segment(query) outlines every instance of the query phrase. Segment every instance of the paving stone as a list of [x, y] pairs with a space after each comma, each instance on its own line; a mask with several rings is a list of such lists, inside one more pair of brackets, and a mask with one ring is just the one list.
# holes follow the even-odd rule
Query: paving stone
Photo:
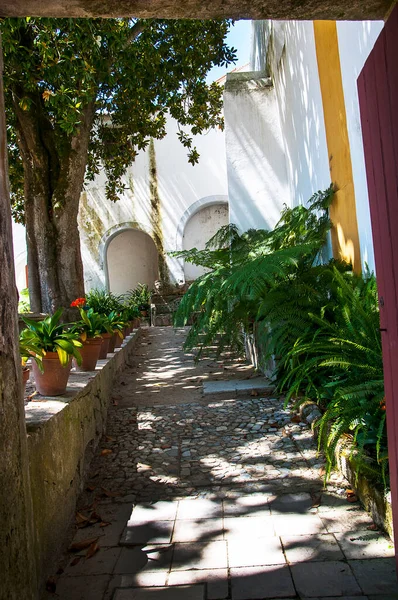
[[206, 600], [222, 600], [228, 597], [229, 593], [228, 584], [228, 573], [227, 569], [205, 569], [207, 570], [173, 571], [171, 572], [168, 580], [168, 585], [172, 586], [175, 585], [194, 584], [202, 582], [206, 582]]
[[377, 559], [351, 560], [348, 561], [358, 582], [361, 587], [364, 594], [383, 595], [384, 600], [384, 595], [391, 594], [398, 594], [398, 589], [395, 558], [375, 558]]
[[177, 517], [178, 520], [185, 519], [191, 520], [206, 519], [220, 517], [222, 516], [222, 505], [221, 501], [205, 499], [195, 499], [189, 498], [189, 499], [180, 500], [178, 508]]
[[345, 510], [335, 510], [327, 512], [321, 512], [319, 514], [326, 528], [329, 533], [334, 533], [347, 532], [357, 530], [362, 530], [374, 523], [371, 518], [359, 505], [354, 508]]
[[273, 496], [264, 494], [253, 494], [249, 496], [242, 496], [235, 499], [224, 499], [223, 504], [224, 517], [235, 516], [250, 517], [263, 516], [271, 514], [270, 513], [269, 499]]
[[231, 569], [231, 578], [232, 600], [238, 600], [276, 598], [296, 597], [296, 594], [288, 566], [283, 565], [279, 566], [266, 566], [251, 568], [243, 568]]
[[222, 517], [218, 519], [183, 520], [176, 521], [172, 541], [175, 542], [204, 542], [216, 540], [223, 540], [223, 522]]
[[[119, 558], [121, 552], [121, 548], [100, 548], [99, 551], [93, 556], [87, 559], [84, 555], [86, 551], [80, 556], [74, 556], [70, 558], [68, 566], [65, 568], [64, 573], [66, 576], [87, 575], [98, 575], [111, 574], [117, 561]], [[72, 563], [79, 558], [80, 559], [78, 563], [72, 566]]]
[[335, 538], [332, 534], [319, 534], [317, 535], [291, 536], [282, 536], [281, 538], [285, 554], [289, 563], [293, 563], [309, 561], [339, 560], [343, 560], [344, 556]]
[[137, 523], [135, 524], [130, 520], [131, 525], [125, 528], [120, 541], [121, 545], [133, 545], [142, 544], [140, 545], [170, 543], [174, 524], [174, 521], [159, 521], [155, 520], [151, 522]]
[[276, 514], [295, 513], [293, 514], [307, 513], [312, 507], [312, 499], [310, 493], [300, 492], [302, 493], [290, 494], [284, 494], [270, 500], [270, 509], [272, 514]]
[[229, 541], [239, 539], [243, 541], [260, 538], [266, 538], [275, 536], [274, 522], [269, 515], [265, 517], [234, 517], [236, 518], [228, 517], [224, 518], [224, 538]]
[[172, 566], [172, 571], [181, 570], [198, 569], [227, 568], [227, 553], [226, 542], [222, 541], [215, 541], [207, 543], [183, 543], [175, 544]]
[[203, 585], [198, 585], [196, 586], [186, 586], [179, 588], [167, 588], [169, 587], [152, 589], [148, 588], [136, 589], [128, 589], [116, 590], [114, 600], [204, 600], [205, 596], [205, 589]]
[[80, 542], [85, 539], [99, 537], [101, 547], [118, 546], [121, 535], [132, 512], [132, 504], [126, 504], [98, 505], [96, 511], [100, 515], [103, 522], [110, 523], [105, 527], [100, 527], [99, 523], [93, 525], [88, 528], [77, 529], [72, 542]]
[[109, 575], [97, 575], [70, 577], [64, 577], [58, 581], [56, 589], [56, 598], [59, 600], [97, 600], [103, 597], [107, 588], [110, 577]]
[[228, 541], [228, 558], [230, 567], [247, 567], [265, 565], [274, 565], [285, 564], [286, 560], [282, 550], [279, 538], [274, 537], [265, 538], [248, 540], [248, 539], [232, 541]]
[[150, 503], [144, 503], [136, 505], [133, 510], [131, 517], [126, 527], [130, 527], [135, 523], [141, 523], [162, 520], [160, 521], [175, 520], [177, 509], [177, 503], [175, 502], [159, 501], [152, 504]]
[[[103, 600], [113, 600], [116, 587], [117, 588], [148, 587], [165, 587], [167, 582], [168, 572], [166, 571], [159, 571], [155, 572], [143, 572], [132, 574], [113, 575], [110, 580], [108, 587], [104, 596]], [[95, 600], [100, 600], [101, 596]], [[71, 598], [67, 600], [74, 600]]]
[[346, 563], [339, 561], [329, 561], [327, 562], [310, 562], [291, 565], [291, 571], [295, 586], [299, 595], [305, 597], [322, 596], [335, 594], [344, 595], [358, 595], [362, 592], [350, 568]]
[[314, 514], [286, 514], [284, 515], [279, 515], [271, 517], [277, 535], [296, 535], [313, 534], [326, 533], [326, 530], [322, 521], [318, 515]]
[[341, 533], [336, 533], [335, 536], [347, 559], [352, 559], [387, 557], [394, 557], [394, 547], [392, 541], [384, 535], [377, 532], [366, 530], [357, 530], [349, 532]]
[[127, 548], [122, 549], [119, 557], [114, 569], [114, 574], [132, 574], [140, 572], [163, 571], [167, 571], [170, 567], [173, 549], [171, 545], [162, 545], [158, 546], [150, 546]]

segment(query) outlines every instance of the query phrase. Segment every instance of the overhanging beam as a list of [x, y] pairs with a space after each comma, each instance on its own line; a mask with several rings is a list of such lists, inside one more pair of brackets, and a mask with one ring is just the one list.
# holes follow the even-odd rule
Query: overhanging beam
[[172, 19], [183, 18], [208, 19], [219, 18], [248, 19], [350, 20], [385, 19], [396, 0], [227, 0], [0, 0], [0, 16], [9, 17], [35, 16], [40, 17], [108, 17], [168, 18]]

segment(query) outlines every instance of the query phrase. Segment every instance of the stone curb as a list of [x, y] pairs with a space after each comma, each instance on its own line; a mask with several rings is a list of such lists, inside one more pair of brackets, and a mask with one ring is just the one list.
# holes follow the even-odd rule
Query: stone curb
[[[350, 456], [353, 444], [349, 439], [339, 442], [336, 448], [335, 456], [338, 469], [355, 490], [357, 496], [360, 500], [366, 511], [371, 515], [373, 520], [376, 525], [386, 531], [393, 540], [393, 526], [391, 500], [390, 493], [387, 494], [380, 490], [362, 474], [356, 475], [355, 470], [355, 458]], [[321, 418], [322, 414], [318, 407], [315, 403], [309, 401], [300, 406], [300, 416], [304, 422], [308, 423], [311, 427], [314, 437], [317, 438], [317, 432], [314, 427], [315, 423]]]

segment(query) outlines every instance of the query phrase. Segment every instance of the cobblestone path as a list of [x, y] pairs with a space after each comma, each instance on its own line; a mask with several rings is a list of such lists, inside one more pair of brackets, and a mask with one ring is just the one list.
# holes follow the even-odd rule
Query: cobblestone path
[[374, 530], [370, 519], [357, 503], [348, 504], [345, 494], [346, 483], [335, 475], [324, 491], [323, 484], [324, 462], [318, 453], [308, 426], [297, 421], [279, 398], [249, 396], [244, 398], [202, 397], [202, 382], [211, 379], [250, 378], [254, 373], [244, 363], [226, 355], [222, 361], [204, 360], [197, 366], [181, 349], [185, 332], [168, 328], [146, 329], [134, 360], [118, 382], [109, 413], [108, 430], [92, 466], [86, 490], [80, 502], [74, 539], [75, 551], [67, 556], [64, 571], [57, 583], [56, 597], [61, 600], [235, 600], [295, 598], [363, 600], [390, 600], [398, 598], [391, 540]]

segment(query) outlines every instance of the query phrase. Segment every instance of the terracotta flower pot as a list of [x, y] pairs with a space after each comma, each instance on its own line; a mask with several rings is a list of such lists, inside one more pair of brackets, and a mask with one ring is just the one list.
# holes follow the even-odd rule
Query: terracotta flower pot
[[116, 346], [118, 335], [115, 333], [114, 332], [109, 341], [108, 353], [113, 353]]
[[47, 352], [42, 360], [44, 371], [44, 373], [41, 372], [35, 361], [32, 361], [32, 367], [37, 391], [44, 396], [57, 396], [65, 393], [72, 363], [71, 359], [66, 367], [61, 366], [57, 352]]
[[111, 334], [107, 333], [102, 333], [101, 335], [102, 339], [102, 343], [99, 356], [99, 359], [106, 359], [109, 347], [109, 343], [111, 336]]
[[102, 344], [102, 337], [97, 337], [95, 338], [87, 338], [83, 344], [79, 351], [82, 357], [82, 363], [79, 367], [75, 359], [72, 360], [77, 371], [83, 372], [90, 371], [94, 371], [99, 357]]
[[23, 390], [24, 395], [25, 394], [26, 386], [30, 376], [30, 370], [27, 368], [23, 368], [22, 371]]
[[124, 337], [126, 337], [130, 334], [130, 330], [128, 326], [126, 326], [123, 331]]
[[115, 344], [115, 348], [120, 348], [123, 340], [122, 339], [119, 335], [117, 335]]

